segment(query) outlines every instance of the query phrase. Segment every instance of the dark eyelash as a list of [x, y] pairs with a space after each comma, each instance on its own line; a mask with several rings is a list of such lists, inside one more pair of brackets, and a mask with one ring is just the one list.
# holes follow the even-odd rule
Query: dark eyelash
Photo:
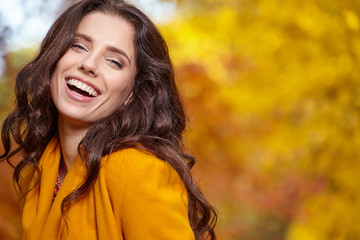
[[78, 44], [72, 44], [71, 47], [73, 47], [78, 48], [82, 50], [86, 50], [82, 45]]
[[124, 67], [122, 64], [114, 60], [111, 60], [109, 61], [115, 64], [121, 69]]

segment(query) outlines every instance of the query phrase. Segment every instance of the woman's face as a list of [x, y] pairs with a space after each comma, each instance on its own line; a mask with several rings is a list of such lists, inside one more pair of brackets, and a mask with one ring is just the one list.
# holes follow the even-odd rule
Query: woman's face
[[136, 65], [134, 41], [134, 29], [127, 21], [117, 16], [102, 14], [104, 13], [95, 12], [87, 15], [82, 19], [77, 29], [73, 43], [57, 64], [51, 80], [51, 90], [52, 98], [59, 113], [59, 117], [63, 120], [80, 127], [88, 126], [100, 119], [108, 116], [121, 106], [127, 99], [130, 93], [133, 79], [136, 73]]

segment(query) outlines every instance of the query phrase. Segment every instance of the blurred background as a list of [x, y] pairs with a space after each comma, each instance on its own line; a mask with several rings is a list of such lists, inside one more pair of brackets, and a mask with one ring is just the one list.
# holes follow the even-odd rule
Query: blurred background
[[[204, 193], [217, 209], [219, 217], [216, 230], [219, 240], [351, 240], [360, 239], [360, 127], [360, 73], [359, 69], [360, 51], [360, 2], [352, 0], [219, 0], [134, 0], [157, 24], [168, 44], [176, 71], [177, 80], [189, 114], [189, 127], [185, 137], [190, 152], [197, 157], [197, 163], [193, 170]], [[12, 1], [0, 0], [0, 121], [8, 114], [13, 105], [13, 89], [16, 72], [35, 55], [40, 42], [57, 15], [73, 1], [67, 0], [17, 0]], [[11, 170], [7, 163], [0, 163], [0, 239], [18, 239], [20, 229], [19, 209], [12, 185]]]

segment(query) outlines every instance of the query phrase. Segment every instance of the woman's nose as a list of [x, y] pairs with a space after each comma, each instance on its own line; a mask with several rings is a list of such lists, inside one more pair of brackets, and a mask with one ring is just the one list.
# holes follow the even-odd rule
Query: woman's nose
[[97, 65], [95, 56], [91, 55], [90, 55], [81, 62], [79, 66], [79, 70], [83, 71], [86, 74], [88, 74], [92, 76], [92, 77], [96, 77], [98, 75], [97, 70]]

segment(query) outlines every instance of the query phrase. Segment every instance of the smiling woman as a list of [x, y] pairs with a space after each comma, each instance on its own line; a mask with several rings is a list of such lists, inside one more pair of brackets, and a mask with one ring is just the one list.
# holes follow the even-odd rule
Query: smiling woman
[[[21, 154], [23, 160], [15, 167], [14, 178], [22, 205], [22, 239], [182, 239], [215, 239], [214, 228], [216, 216], [212, 208], [195, 185], [190, 172], [195, 160], [184, 152], [182, 137], [185, 126], [185, 115], [174, 80], [173, 69], [164, 40], [150, 20], [138, 9], [120, 0], [85, 0], [75, 4], [63, 13], [52, 26], [42, 43], [39, 55], [19, 72], [15, 86], [17, 101], [16, 108], [5, 120], [2, 131], [2, 140], [6, 151], [0, 159], [10, 161], [16, 155]], [[12, 139], [17, 143], [17, 147], [12, 146]]]
[[[125, 20], [118, 17], [97, 12], [87, 14], [84, 18], [83, 18], [78, 27], [75, 34], [74, 41], [59, 61], [52, 77], [51, 91], [53, 101], [59, 113], [59, 121], [63, 122], [65, 117], [67, 122], [75, 124], [78, 129], [82, 123], [86, 129], [90, 125], [104, 117], [108, 116], [122, 105], [126, 99], [130, 97], [131, 88], [136, 72], [136, 68], [134, 38], [134, 28]], [[118, 31], [113, 30], [118, 28], [122, 30]]]

